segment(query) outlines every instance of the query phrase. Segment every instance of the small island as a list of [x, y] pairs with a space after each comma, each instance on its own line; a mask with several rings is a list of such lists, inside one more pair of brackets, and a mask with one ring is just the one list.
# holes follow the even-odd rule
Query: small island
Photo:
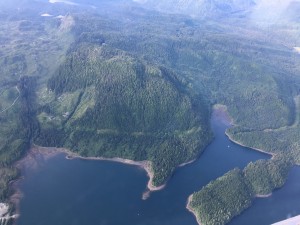
[[277, 157], [271, 160], [259, 160], [253, 163], [250, 163], [244, 170], [236, 169], [232, 170], [216, 180], [211, 182], [199, 191], [191, 195], [188, 200], [187, 209], [195, 215], [199, 224], [205, 225], [222, 224], [228, 223], [233, 217], [237, 216], [250, 206], [254, 198], [259, 197], [269, 197], [271, 192], [275, 189], [282, 187], [286, 180], [289, 171], [291, 167], [291, 163], [283, 160]]

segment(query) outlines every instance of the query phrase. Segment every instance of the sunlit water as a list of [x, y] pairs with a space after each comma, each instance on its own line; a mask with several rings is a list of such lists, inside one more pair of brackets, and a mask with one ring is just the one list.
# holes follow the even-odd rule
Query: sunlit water
[[[189, 195], [228, 171], [236, 167], [243, 168], [251, 161], [268, 158], [269, 156], [232, 143], [224, 134], [227, 125], [214, 116], [212, 120], [212, 127], [215, 134], [215, 138], [198, 160], [184, 167], [179, 168], [168, 182], [166, 188], [160, 191], [152, 193], [148, 200], [142, 200], [142, 195], [145, 190], [148, 179], [146, 172], [138, 167], [114, 162], [102, 161], [92, 161], [79, 159], [67, 160], [64, 154], [59, 155], [43, 163], [37, 169], [26, 169], [23, 173], [25, 178], [19, 185], [24, 196], [20, 204], [20, 215], [18, 225], [96, 225], [197, 225], [196, 221], [193, 215], [186, 210], [186, 201]], [[300, 168], [294, 168], [290, 175], [286, 186], [276, 192], [269, 198], [255, 200], [253, 206], [239, 217], [232, 221], [232, 225], [242, 224], [249, 225], [269, 224], [293, 215], [300, 214], [300, 205], [298, 201], [300, 197]]]

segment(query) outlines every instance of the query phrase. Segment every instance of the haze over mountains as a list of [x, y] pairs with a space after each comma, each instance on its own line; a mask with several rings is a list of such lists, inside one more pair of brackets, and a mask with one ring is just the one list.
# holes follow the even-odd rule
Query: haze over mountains
[[106, 9], [110, 11], [114, 11], [118, 8], [125, 8], [126, 11], [132, 7], [140, 7], [148, 9], [157, 10], [166, 13], [185, 14], [194, 17], [200, 18], [223, 19], [227, 19], [228, 17], [241, 18], [246, 18], [255, 22], [274, 23], [283, 22], [280, 20], [285, 19], [294, 21], [300, 19], [298, 14], [300, 7], [300, 0], [276, 0], [272, 1], [268, 0], [163, 0], [159, 1], [153, 0], [121, 0], [111, 1], [77, 0], [70, 1], [64, 0], [37, 0], [33, 1], [27, 0], [19, 0], [21, 1], [13, 0], [8, 2], [3, 0], [0, 0], [0, 4], [1, 8], [11, 8], [9, 7], [19, 8], [26, 7], [26, 3], [31, 4], [34, 2], [38, 3], [47, 2], [55, 4], [65, 4], [79, 7], [85, 5], [101, 9], [114, 5], [119, 7], [110, 8]]
[[[178, 166], [200, 157], [205, 148], [213, 140], [210, 119], [216, 105], [227, 110], [235, 123], [227, 132], [231, 139], [246, 146], [265, 151], [276, 156], [271, 159], [250, 164], [247, 170], [234, 171], [198, 196], [191, 206], [200, 212], [203, 207], [198, 208], [202, 200], [215, 191], [221, 199], [225, 195], [224, 206], [207, 201], [207, 221], [213, 221], [209, 216], [226, 221], [242, 212], [256, 196], [268, 194], [283, 185], [291, 166], [300, 164], [300, 96], [299, 29], [299, 1], [231, 0], [173, 0], [12, 0], [8, 2], [0, 0], [0, 123], [0, 201], [6, 201], [10, 196], [9, 183], [18, 177], [18, 171], [12, 165], [27, 153], [32, 144], [45, 147], [64, 147], [83, 157], [116, 157], [138, 161], [149, 161], [153, 176], [151, 189], [159, 189], [171, 178]], [[232, 205], [238, 201], [231, 197], [242, 198], [247, 197], [248, 205]], [[234, 182], [227, 182], [228, 189], [220, 188], [228, 178], [240, 181], [241, 185], [237, 187]], [[215, 205], [221, 214], [216, 214]], [[243, 191], [237, 195], [236, 189]], [[224, 209], [229, 210], [230, 218]]]
[[166, 12], [181, 13], [189, 14], [190, 15], [199, 17], [205, 16], [224, 15], [230, 13], [246, 12], [255, 6], [255, 2], [251, 0], [232, 0], [228, 1], [224, 0], [177, 0], [174, 1], [170, 0], [164, 0], [158, 2], [154, 0], [135, 0], [133, 1], [138, 2], [146, 6]]
[[291, 10], [291, 4], [294, 7], [299, 5], [299, 1], [287, 0], [288, 1], [277, 0], [273, 1], [265, 0], [202, 0], [164, 0], [160, 1], [150, 0], [133, 0], [133, 1], [141, 4], [141, 5], [165, 12], [174, 13], [182, 13], [197, 17], [216, 17], [232, 15], [238, 15], [239, 17], [248, 15], [257, 19], [263, 20], [265, 19], [272, 20], [277, 19], [285, 14], [287, 9]]

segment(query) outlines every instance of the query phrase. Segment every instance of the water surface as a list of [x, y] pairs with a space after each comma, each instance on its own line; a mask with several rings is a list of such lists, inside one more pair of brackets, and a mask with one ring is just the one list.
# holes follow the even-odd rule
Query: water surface
[[273, 192], [272, 196], [268, 198], [258, 198], [254, 200], [253, 206], [248, 209], [240, 216], [232, 220], [231, 225], [264, 225], [270, 224], [284, 220], [288, 218], [296, 216], [300, 214], [300, 167], [294, 167], [289, 174], [286, 184], [282, 188], [277, 190]]
[[[43, 163], [36, 169], [29, 168], [22, 172], [26, 178], [19, 184], [24, 196], [20, 203], [20, 211], [21, 215], [18, 222], [19, 225], [27, 225], [31, 224], [42, 225], [96, 225], [196, 225], [197, 223], [193, 215], [186, 210], [186, 201], [189, 195], [228, 171], [236, 167], [243, 168], [251, 161], [268, 158], [269, 156], [232, 143], [224, 134], [225, 130], [228, 126], [215, 116], [212, 120], [212, 127], [215, 134], [215, 138], [198, 160], [193, 163], [177, 169], [164, 190], [152, 193], [148, 200], [142, 200], [142, 195], [145, 190], [148, 179], [146, 172], [138, 167], [115, 162], [84, 160], [80, 159], [66, 160], [63, 153]], [[258, 207], [265, 209], [271, 205], [260, 205], [269, 199], [260, 199], [254, 202], [254, 209]], [[253, 218], [250, 210], [244, 213], [240, 218]], [[231, 224], [247, 224], [236, 220]], [[288, 183], [293, 179], [293, 170]], [[278, 196], [276, 191], [271, 198]], [[266, 224], [258, 222], [253, 224]]]

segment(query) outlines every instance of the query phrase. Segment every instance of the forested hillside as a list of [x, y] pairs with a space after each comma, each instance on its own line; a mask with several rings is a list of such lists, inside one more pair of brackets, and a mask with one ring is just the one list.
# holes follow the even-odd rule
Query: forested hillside
[[199, 191], [193, 194], [188, 205], [194, 212], [201, 224], [206, 224], [210, 225], [217, 224], [226, 224], [234, 217], [239, 215], [244, 210], [251, 206], [251, 204], [255, 197], [263, 196], [267, 197], [274, 189], [282, 187], [286, 180], [287, 176], [292, 164], [289, 160], [285, 160], [278, 156], [277, 156], [270, 160], [261, 160], [249, 163], [244, 170], [236, 169], [232, 170], [216, 180], [211, 182]]
[[155, 174], [153, 182], [156, 186], [162, 185], [178, 165], [189, 161], [197, 157], [208, 143], [211, 137], [208, 125], [209, 111], [201, 96], [191, 96], [188, 90], [178, 79], [176, 74], [168, 69], [147, 64], [134, 58], [122, 51], [113, 49], [111, 47], [83, 42], [77, 44], [75, 48], [68, 56], [55, 75], [48, 82], [48, 94], [45, 98], [52, 96], [53, 100], [42, 106], [41, 112], [38, 116], [41, 127], [40, 135], [36, 142], [40, 145], [65, 147], [84, 156], [118, 157], [140, 161], [145, 160], [151, 160]]
[[[18, 171], [13, 164], [25, 155], [33, 144], [54, 147], [64, 147], [84, 157], [119, 157], [139, 161], [146, 160], [151, 161], [154, 174], [153, 185], [158, 186], [164, 184], [172, 175], [177, 166], [200, 157], [205, 148], [213, 138], [209, 124], [212, 106], [216, 104], [226, 105], [234, 124], [226, 133], [234, 141], [249, 147], [260, 149], [273, 155], [273, 159], [254, 162], [242, 170], [233, 170], [205, 187], [195, 194], [190, 206], [195, 210], [204, 224], [225, 223], [251, 205], [252, 199], [257, 195], [269, 194], [272, 190], [283, 185], [291, 166], [300, 164], [299, 131], [300, 106], [299, 54], [297, 50], [300, 46], [298, 17], [286, 18], [275, 24], [257, 25], [249, 13], [254, 6], [252, 1], [203, 1], [201, 9], [210, 9], [209, 19], [187, 15], [162, 13], [154, 10], [150, 1], [142, 6], [136, 3], [115, 3], [107, 2], [98, 8], [87, 5], [52, 4], [40, 1], [29, 3], [25, 1], [15, 9], [6, 9], [15, 6], [8, 6], [0, 9], [0, 122], [0, 201], [7, 201], [11, 193], [8, 183], [18, 177]], [[173, 13], [184, 3], [185, 9], [193, 8], [192, 1], [175, 1]], [[160, 2], [159, 7], [171, 2]]]
[[[8, 200], [13, 193], [11, 186], [13, 180], [17, 179], [21, 175], [15, 165], [16, 162], [26, 155], [32, 144], [32, 138], [39, 134], [39, 125], [36, 116], [37, 103], [36, 100], [36, 93], [41, 84], [45, 82], [57, 65], [60, 59], [65, 53], [72, 38], [64, 31], [60, 30], [55, 26], [59, 25], [40, 20], [40, 15], [34, 13], [29, 9], [20, 9], [18, 15], [15, 10], [11, 10], [12, 5], [4, 4], [0, 11], [0, 43], [1, 47], [0, 54], [0, 151], [0, 202], [8, 202], [11, 206], [8, 213], [12, 212], [16, 208]], [[6, 219], [1, 219], [1, 224], [10, 224], [9, 213]], [[20, 6], [25, 2], [21, 1], [14, 4]]]

